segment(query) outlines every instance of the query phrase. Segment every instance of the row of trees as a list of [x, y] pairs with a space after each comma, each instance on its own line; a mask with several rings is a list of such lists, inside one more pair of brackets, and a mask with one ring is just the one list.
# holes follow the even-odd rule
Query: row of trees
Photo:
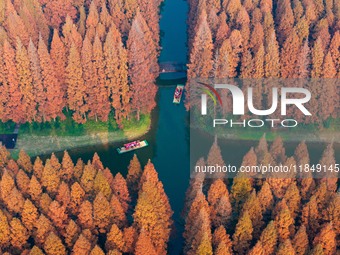
[[[327, 255], [336, 254], [340, 247], [340, 196], [336, 191], [338, 178], [316, 179], [305, 176], [301, 178], [286, 173], [286, 177], [276, 178], [271, 177], [260, 179], [253, 178], [240, 174], [230, 183], [228, 179], [217, 178], [207, 179], [200, 172], [191, 181], [186, 196], [186, 201], [184, 213], [186, 222], [184, 235], [186, 242], [184, 250], [186, 254], [209, 254], [224, 255], [231, 254], [268, 255], [272, 254]], [[267, 143], [263, 137], [257, 147], [251, 150], [244, 156], [242, 165], [249, 166], [272, 163], [273, 164], [308, 164], [310, 160], [306, 144], [302, 142], [297, 147], [293, 157], [287, 157], [281, 138], [276, 139], [269, 148]], [[201, 158], [196, 165], [206, 165], [224, 164], [219, 147], [215, 141], [206, 160]], [[335, 163], [333, 145], [327, 145], [319, 164], [329, 165]]]
[[64, 119], [63, 110], [71, 110], [75, 121], [82, 124], [89, 118], [106, 122], [112, 109], [118, 124], [132, 115], [149, 114], [156, 104], [154, 99], [157, 91], [155, 80], [158, 75], [157, 59], [159, 47], [158, 7], [160, 2], [155, 0], [150, 3], [143, 1], [88, 1], [42, 1], [32, 0], [18, 1], [2, 0], [0, 4], [0, 65], [2, 71], [0, 75], [0, 118], [3, 122], [11, 120], [17, 123], [50, 121], [59, 118]]
[[[251, 78], [255, 79], [270, 78], [340, 78], [340, 9], [339, 2], [331, 0], [324, 1], [294, 0], [275, 1], [270, 0], [252, 1], [208, 1], [202, 0], [200, 1], [190, 1], [189, 24], [189, 49], [190, 53], [188, 68], [189, 87], [194, 78]], [[315, 113], [316, 118], [311, 122], [319, 122], [330, 117], [338, 116], [339, 100], [339, 83], [333, 82], [314, 84], [310, 89], [313, 97], [312, 108], [320, 111]], [[256, 103], [264, 107], [271, 107], [271, 82], [256, 84]]]
[[[109, 169], [104, 168], [97, 154], [85, 165], [80, 158], [75, 165], [66, 151], [60, 163], [54, 154], [44, 163], [38, 158], [32, 163], [28, 155], [21, 151], [17, 161], [12, 160], [5, 148], [1, 146], [0, 153], [1, 174], [0, 189], [0, 254], [46, 254], [51, 255], [76, 254], [89, 254], [93, 255], [108, 254], [117, 255], [122, 254], [153, 255], [166, 254], [167, 244], [170, 234], [172, 213], [168, 199], [152, 163], [148, 162], [143, 171], [136, 155], [131, 161], [126, 179], [119, 173], [113, 176]], [[129, 220], [133, 216], [133, 223]]]

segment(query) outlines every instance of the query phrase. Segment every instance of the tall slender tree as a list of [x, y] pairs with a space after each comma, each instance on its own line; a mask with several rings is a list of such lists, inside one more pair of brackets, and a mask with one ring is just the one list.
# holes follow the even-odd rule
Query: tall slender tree
[[207, 22], [207, 15], [204, 11], [199, 21], [198, 28], [195, 38], [193, 40], [193, 44], [192, 49], [190, 53], [188, 68], [188, 77], [191, 78], [200, 77], [205, 78], [209, 77], [210, 73], [212, 69], [212, 57], [213, 59], [212, 51], [213, 47], [212, 38], [211, 32]]
[[60, 84], [55, 76], [55, 72], [52, 60], [48, 51], [46, 45], [43, 40], [41, 34], [39, 38], [39, 43], [38, 52], [41, 70], [41, 74], [44, 91], [46, 91], [46, 107], [44, 112], [43, 121], [47, 121], [54, 120], [58, 117], [64, 117], [62, 113], [63, 101], [63, 97], [62, 90]]
[[324, 57], [323, 47], [323, 43], [320, 37], [314, 42], [314, 45], [312, 51], [312, 70], [311, 74], [312, 78], [320, 78], [322, 75], [322, 68]]
[[105, 67], [106, 81], [106, 85], [111, 95], [111, 103], [115, 113], [115, 118], [118, 124], [121, 125], [123, 120], [128, 117], [130, 110], [129, 101], [130, 103], [130, 96], [128, 82], [127, 52], [123, 45], [121, 38], [121, 35], [117, 28], [112, 24], [108, 33], [107, 32], [106, 40], [104, 46]]
[[89, 12], [86, 21], [86, 36], [93, 42], [96, 32], [96, 27], [98, 26], [99, 20], [99, 15], [97, 7], [95, 1], [91, 1], [89, 8]]
[[283, 1], [279, 1], [276, 10], [276, 23], [278, 27], [278, 31], [279, 39], [280, 43], [282, 44], [291, 33], [293, 28], [294, 22], [294, 16], [290, 1], [289, 0], [285, 0]]
[[5, 21], [2, 25], [5, 27], [8, 32], [9, 33], [7, 33], [11, 43], [14, 45], [16, 42], [17, 38], [21, 38], [20, 39], [26, 47], [28, 45], [30, 36], [29, 37], [28, 29], [26, 28], [24, 23], [21, 17], [19, 16], [12, 3], [12, 1], [7, 0], [6, 3], [6, 17]]
[[158, 254], [153, 244], [152, 245], [152, 241], [149, 236], [148, 236], [146, 231], [141, 231], [140, 236], [139, 234], [138, 240], [136, 244], [135, 253], [137, 255], [143, 255], [145, 254], [154, 255]]
[[64, 102], [63, 105], [64, 107], [66, 104], [66, 99], [67, 85], [65, 80], [67, 61], [67, 52], [64, 44], [62, 40], [62, 38], [60, 38], [59, 33], [57, 29], [54, 29], [53, 34], [53, 36], [51, 44], [50, 54], [52, 62], [55, 68], [55, 75], [59, 82], [61, 86], [63, 95]]
[[81, 64], [80, 55], [77, 48], [73, 42], [69, 52], [68, 63], [66, 70], [67, 95], [68, 108], [73, 111], [73, 118], [76, 122], [80, 123], [84, 123], [86, 120], [86, 114], [88, 110], [88, 106], [86, 103], [86, 89], [83, 78], [83, 73]]
[[96, 120], [99, 119], [103, 121], [107, 121], [109, 113], [111, 109], [109, 98], [109, 90], [106, 83], [105, 67], [102, 44], [97, 34], [94, 39], [93, 50], [93, 58], [94, 78], [94, 82], [95, 86], [93, 87], [93, 91], [90, 92], [90, 96], [92, 97], [93, 105], [90, 112], [90, 116], [95, 117]]
[[18, 76], [19, 86], [22, 95], [21, 104], [22, 109], [24, 109], [21, 114], [22, 118], [20, 122], [22, 123], [27, 121], [31, 122], [35, 119], [36, 113], [36, 104], [33, 92], [33, 88], [32, 83], [33, 82], [32, 75], [30, 68], [30, 63], [27, 51], [19, 39], [18, 38], [16, 46], [16, 67]]
[[296, 64], [297, 58], [299, 51], [299, 39], [295, 31], [296, 30], [294, 30], [289, 33], [287, 38], [283, 44], [283, 47], [281, 53], [281, 74], [283, 78], [289, 78], [293, 77]]
[[278, 78], [280, 75], [280, 61], [279, 48], [278, 43], [276, 39], [276, 35], [274, 30], [271, 30], [270, 34], [264, 38], [266, 42], [265, 45], [265, 54], [264, 61], [265, 77], [268, 78]]
[[294, 226], [294, 220], [291, 215], [291, 213], [286, 203], [284, 201], [280, 210], [277, 215], [276, 214], [275, 221], [276, 227], [278, 231], [279, 240], [282, 242], [287, 239], [288, 239], [294, 234], [293, 230]]
[[170, 235], [170, 227], [172, 223], [171, 219], [172, 213], [168, 199], [164, 191], [162, 183], [158, 179], [157, 174], [152, 163], [150, 161], [145, 168], [144, 173], [156, 177], [154, 178], [145, 178], [140, 190], [134, 215], [133, 215], [135, 223], [139, 230], [144, 230], [149, 235], [158, 254], [165, 254], [168, 240]]
[[138, 11], [132, 23], [132, 24], [127, 43], [128, 49], [129, 77], [131, 83], [130, 86], [132, 94], [131, 106], [131, 110], [136, 113], [137, 120], [139, 120], [141, 114], [149, 114], [156, 105], [155, 100], [157, 89], [154, 82], [156, 77], [157, 67], [157, 52], [153, 42], [151, 33], [144, 19]]
[[[23, 121], [23, 109], [21, 104], [22, 100], [22, 93], [19, 86], [19, 80], [17, 71], [15, 63], [15, 52], [13, 48], [7, 40], [3, 43], [3, 51], [4, 69], [3, 71], [5, 75], [5, 79], [7, 80], [7, 92], [8, 100], [6, 104], [5, 117], [7, 114], [7, 119], [11, 119], [15, 122], [19, 123]], [[28, 80], [28, 84], [30, 84]]]
[[34, 121], [39, 121], [39, 122], [45, 119], [47, 108], [46, 110], [47, 104], [46, 99], [46, 92], [44, 89], [42, 78], [41, 68], [38, 54], [37, 49], [34, 44], [32, 40], [30, 40], [28, 48], [28, 54], [30, 62], [30, 68], [32, 76], [32, 88], [36, 105], [37, 114], [34, 119]]
[[237, 254], [246, 254], [249, 249], [251, 240], [252, 240], [252, 233], [253, 231], [252, 222], [247, 212], [244, 212], [239, 219], [237, 224], [236, 227], [235, 232], [233, 235], [233, 239], [234, 249]]

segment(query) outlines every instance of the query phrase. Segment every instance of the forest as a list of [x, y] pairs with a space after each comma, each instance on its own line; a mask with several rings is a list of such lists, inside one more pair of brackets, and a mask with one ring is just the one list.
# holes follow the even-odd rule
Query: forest
[[[270, 83], [263, 79], [335, 79], [340, 77], [340, 2], [331, 0], [245, 0], [199, 1], [189, 0], [188, 34], [189, 40], [188, 86], [195, 86], [195, 82], [200, 79], [244, 78], [254, 82], [257, 108], [270, 106], [271, 102], [267, 92], [271, 90]], [[184, 248], [184, 254], [264, 254], [338, 254], [340, 249], [339, 216], [339, 195], [336, 191], [338, 181], [337, 177], [314, 179], [310, 176], [285, 178], [270, 178], [260, 179], [239, 175], [231, 182], [225, 179], [208, 179], [198, 173], [191, 181], [187, 192], [184, 213], [186, 225], [184, 235], [186, 242]], [[303, 141], [296, 149], [293, 157], [286, 157], [282, 139], [276, 139], [269, 149], [265, 140], [261, 139], [258, 146], [252, 149], [244, 156], [242, 165], [255, 165], [271, 162], [275, 164], [310, 163], [307, 146]], [[338, 117], [340, 86], [336, 79], [334, 82], [317, 82], [309, 88], [312, 94], [312, 99], [309, 106], [315, 114], [310, 122], [319, 124], [328, 119]], [[207, 159], [200, 159], [197, 165], [210, 165], [218, 162], [224, 165], [218, 145], [214, 144]], [[335, 162], [332, 145], [328, 145], [319, 162], [328, 165]], [[187, 90], [187, 100], [186, 107], [190, 109], [190, 93], [195, 90], [191, 88]], [[231, 107], [229, 101], [222, 114], [229, 114]], [[293, 115], [300, 120], [307, 122], [299, 116]], [[221, 95], [226, 100], [227, 92]], [[255, 79], [263, 80], [256, 84]]]
[[[157, 171], [150, 159], [144, 166], [135, 154], [129, 163], [126, 176], [105, 166], [96, 152], [88, 162], [72, 158], [66, 150], [60, 159], [53, 153], [46, 159], [29, 156], [23, 149], [15, 159], [5, 147], [0, 145], [0, 254], [7, 255], [124, 255], [164, 255], [170, 253], [170, 239], [176, 235], [183, 235], [182, 254], [190, 255], [340, 255], [340, 214], [339, 173], [334, 171], [329, 176], [321, 176], [311, 171], [303, 175], [293, 174], [280, 178], [273, 176], [247, 175], [238, 174], [235, 178], [209, 178], [203, 174], [197, 174], [189, 180], [182, 215], [183, 233], [175, 227], [173, 209]], [[93, 121], [110, 122], [112, 117], [122, 130], [125, 119], [140, 121], [156, 107], [156, 79], [159, 75], [160, 31], [159, 23], [162, 0], [0, 0], [0, 121], [20, 124], [58, 122], [72, 116], [73, 121], [83, 124]], [[340, 0], [188, 0], [188, 65], [185, 101], [188, 111], [190, 107], [190, 88], [196, 79], [221, 78], [267, 79], [274, 78], [315, 79], [309, 86], [313, 97], [308, 107], [315, 114], [308, 121], [297, 114], [296, 118], [305, 123], [326, 126], [325, 122], [339, 117], [340, 75]], [[269, 144], [264, 137], [243, 156], [242, 167], [263, 164], [303, 165], [317, 162], [327, 167], [336, 163], [333, 143], [327, 144], [319, 160], [311, 154], [306, 142], [300, 142], [293, 153], [286, 152], [284, 141], [279, 137]], [[225, 164], [218, 142], [214, 141], [207, 157], [198, 159], [197, 165]], [[256, 84], [256, 107], [267, 107], [271, 103], [268, 93], [272, 89], [267, 81]], [[229, 114], [230, 99], [222, 114]], [[155, 143], [152, 147], [162, 147]]]
[[[167, 253], [167, 246], [170, 236], [174, 231], [171, 207], [156, 170], [150, 160], [143, 168], [135, 154], [129, 165], [127, 176], [123, 177], [120, 173], [113, 175], [110, 170], [104, 167], [98, 155], [94, 154], [92, 161], [85, 163], [80, 159], [74, 164], [66, 150], [60, 163], [54, 154], [44, 162], [38, 156], [33, 162], [25, 152], [21, 151], [18, 160], [13, 160], [5, 148], [1, 146], [0, 153], [1, 172], [0, 191], [0, 252], [5, 255], [25, 254], [36, 255], [90, 254], [90, 255], [113, 254], [159, 255]], [[183, 253], [190, 255], [226, 255], [230, 254], [265, 255], [275, 254], [290, 255], [296, 254], [311, 255], [336, 255], [340, 245], [340, 196], [337, 192], [337, 177], [313, 179], [311, 174], [306, 176], [292, 175], [282, 178], [256, 178], [240, 175], [233, 179], [205, 178], [204, 174], [197, 174], [191, 181], [187, 191], [183, 213], [185, 224]], [[287, 157], [282, 139], [278, 138], [270, 146], [263, 137], [257, 146], [244, 155], [242, 165], [254, 165], [267, 162], [289, 164], [294, 162], [307, 165], [310, 161], [307, 145], [303, 142], [298, 145], [293, 156]], [[197, 164], [207, 164], [218, 161], [224, 162], [218, 145], [215, 141], [206, 159], [201, 158]], [[328, 144], [320, 160], [320, 164], [330, 165], [335, 163], [333, 144]]]
[[65, 119], [65, 112], [71, 111], [73, 120], [79, 123], [85, 123], [87, 119], [107, 121], [111, 111], [118, 125], [122, 125], [123, 120], [133, 117], [139, 119], [141, 114], [149, 114], [156, 104], [154, 99], [157, 91], [155, 80], [159, 73], [157, 59], [159, 52], [159, 1], [132, 1], [112, 0], [108, 1], [34, 0], [0, 0], [0, 67], [2, 71], [0, 75], [0, 118], [1, 122], [12, 121], [16, 123], [37, 122], [46, 122]]
[[131, 160], [126, 179], [119, 172], [114, 176], [109, 169], [105, 168], [97, 154], [94, 154], [92, 161], [85, 163], [79, 158], [75, 165], [66, 151], [60, 163], [54, 154], [44, 162], [38, 157], [31, 164], [31, 158], [22, 150], [17, 161], [10, 158], [9, 153], [5, 148], [1, 146], [0, 151], [1, 176], [0, 187], [0, 253], [6, 255], [13, 254], [24, 254], [37, 255], [41, 254], [56, 255], [64, 255], [68, 254], [81, 255], [89, 254], [94, 255], [106, 254], [117, 255], [121, 254], [152, 255], [166, 254], [167, 242], [170, 236], [172, 221], [172, 211], [168, 200], [153, 164], [149, 161], [143, 170], [136, 156]]
[[[338, 254], [340, 242], [340, 197], [337, 191], [338, 173], [334, 173], [326, 178], [313, 178], [313, 170], [302, 175], [291, 173], [284, 176], [270, 175], [264, 178], [257, 175], [247, 175], [240, 173], [233, 179], [222, 178], [217, 175], [214, 179], [199, 172], [191, 180], [187, 191], [183, 214], [185, 219], [185, 226], [184, 237], [186, 241], [184, 248], [184, 254], [205, 254], [226, 255], [230, 254], [255, 255], [268, 255], [272, 254], [287, 255], [301, 254], [305, 255]], [[242, 166], [251, 166], [272, 163], [273, 165], [310, 164], [311, 161], [306, 143], [302, 141], [296, 148], [293, 156], [287, 156], [282, 139], [278, 138], [269, 146], [264, 136], [255, 148], [251, 148], [243, 157]], [[213, 165], [217, 164], [225, 165], [219, 146], [215, 140], [206, 158], [200, 158], [196, 165]], [[325, 149], [319, 163], [329, 166], [335, 163], [333, 145], [329, 144]]]
[[[271, 105], [271, 92], [273, 84], [269, 79], [293, 79], [294, 87], [306, 87], [313, 95], [308, 107], [313, 114], [311, 118], [303, 118], [299, 112], [293, 111], [289, 114], [306, 124], [315, 123], [320, 125], [327, 120], [337, 118], [339, 113], [339, 103], [340, 85], [337, 79], [340, 75], [340, 2], [331, 0], [242, 0], [224, 1], [214, 0], [205, 0], [197, 1], [189, 1], [190, 7], [188, 20], [189, 52], [188, 74], [187, 93], [187, 108], [190, 108], [190, 90], [194, 91], [195, 81], [206, 78], [222, 79], [227, 78], [240, 78], [249, 82], [243, 89], [253, 85], [254, 91], [254, 105], [259, 109], [269, 109]], [[223, 115], [230, 113], [231, 101], [227, 92], [221, 91], [223, 102], [228, 102], [223, 109]], [[311, 78], [312, 82], [306, 82]], [[305, 78], [305, 82], [300, 82]]]

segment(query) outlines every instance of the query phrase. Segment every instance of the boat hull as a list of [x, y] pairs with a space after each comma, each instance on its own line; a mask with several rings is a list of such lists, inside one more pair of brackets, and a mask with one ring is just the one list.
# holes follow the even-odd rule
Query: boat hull
[[120, 154], [126, 153], [129, 152], [143, 148], [149, 145], [148, 144], [148, 143], [145, 139], [144, 141], [141, 141], [139, 146], [128, 149], [124, 148], [126, 147], [117, 148], [117, 152]]

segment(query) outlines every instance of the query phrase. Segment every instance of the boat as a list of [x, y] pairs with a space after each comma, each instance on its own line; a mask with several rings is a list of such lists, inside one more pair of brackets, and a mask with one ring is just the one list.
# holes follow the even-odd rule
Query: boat
[[179, 104], [181, 102], [182, 94], [183, 96], [184, 86], [182, 85], [177, 85], [177, 86], [174, 93], [173, 103], [175, 104]]
[[137, 140], [137, 141], [130, 142], [123, 145], [125, 146], [118, 148], [117, 147], [117, 151], [120, 155], [121, 154], [132, 151], [143, 148], [144, 147], [148, 146], [148, 142], [145, 140], [141, 141]]

